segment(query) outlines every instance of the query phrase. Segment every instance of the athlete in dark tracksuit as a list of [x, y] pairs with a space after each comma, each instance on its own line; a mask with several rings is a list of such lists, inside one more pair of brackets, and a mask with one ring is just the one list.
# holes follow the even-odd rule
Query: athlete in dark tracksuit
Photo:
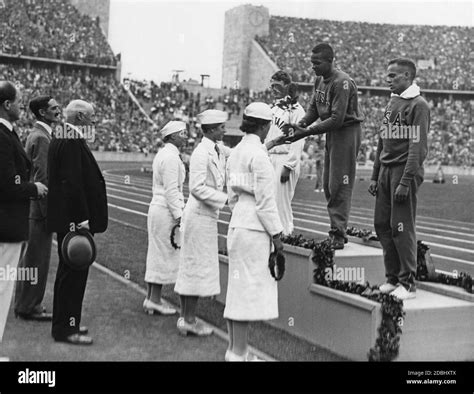
[[[413, 78], [409, 77], [405, 84], [400, 80], [407, 69], [401, 59], [400, 65], [392, 63], [389, 69], [390, 84], [393, 93], [396, 85], [400, 86], [398, 93], [392, 94], [385, 111], [383, 123], [381, 127], [369, 192], [376, 195], [374, 226], [383, 249], [387, 283], [380, 288], [384, 292], [390, 292], [401, 285], [405, 289], [398, 289], [393, 295], [402, 299], [412, 298], [415, 294], [415, 278], [417, 262], [416, 220], [417, 192], [423, 180], [424, 175], [423, 162], [427, 154], [427, 137], [430, 121], [429, 107], [425, 99], [421, 96], [419, 87], [415, 84], [406, 85], [412, 82]], [[414, 64], [408, 62], [414, 69]]]
[[[299, 123], [294, 137], [287, 140], [292, 142], [309, 135], [326, 134], [326, 142], [324, 163], [323, 184], [331, 226], [329, 233], [333, 241], [334, 249], [342, 249], [347, 238], [346, 234], [356, 170], [356, 160], [361, 140], [361, 123], [363, 118], [359, 112], [357, 90], [355, 82], [345, 72], [334, 69], [332, 48], [327, 44], [320, 44], [313, 49], [311, 60], [317, 76], [315, 83], [313, 95], [305, 116]], [[318, 124], [309, 126], [318, 119], [322, 121]]]

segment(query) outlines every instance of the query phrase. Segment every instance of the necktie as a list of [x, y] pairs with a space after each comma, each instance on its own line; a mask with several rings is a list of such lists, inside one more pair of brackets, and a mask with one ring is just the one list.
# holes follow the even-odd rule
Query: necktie
[[217, 152], [218, 158], [220, 154], [220, 151], [217, 144], [215, 144], [215, 151]]

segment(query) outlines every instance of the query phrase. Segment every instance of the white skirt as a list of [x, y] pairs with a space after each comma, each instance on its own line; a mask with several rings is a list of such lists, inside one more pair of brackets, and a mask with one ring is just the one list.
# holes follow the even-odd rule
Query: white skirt
[[179, 266], [178, 276], [175, 287], [175, 292], [181, 295], [208, 297], [220, 294], [220, 282], [218, 248], [218, 227], [217, 218], [212, 217], [191, 212], [185, 209], [183, 215], [181, 256]]
[[270, 158], [275, 172], [275, 194], [279, 216], [284, 229], [282, 234], [287, 235], [292, 233], [294, 229], [294, 220], [291, 203], [294, 196], [300, 173], [300, 164], [297, 165], [294, 171], [290, 171], [289, 180], [282, 184], [280, 180], [281, 176], [281, 173], [287, 160], [287, 155], [270, 154]]
[[[149, 283], [160, 284], [171, 284], [176, 282], [179, 264], [180, 251], [173, 248], [170, 241], [170, 234], [175, 222], [168, 208], [164, 206], [155, 204], [150, 204], [147, 223], [148, 227], [148, 247], [146, 263], [145, 281]], [[176, 230], [176, 237], [180, 237], [180, 232]]]
[[268, 320], [278, 318], [278, 289], [277, 282], [271, 275], [268, 266], [268, 261], [271, 249], [271, 237], [265, 232], [239, 228], [229, 228], [227, 240], [229, 264], [228, 284], [224, 317], [231, 320], [244, 321]]

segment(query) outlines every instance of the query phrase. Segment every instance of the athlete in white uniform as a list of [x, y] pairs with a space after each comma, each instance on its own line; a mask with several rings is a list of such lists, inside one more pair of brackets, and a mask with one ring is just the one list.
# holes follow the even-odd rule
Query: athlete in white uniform
[[[269, 156], [275, 172], [275, 185], [277, 206], [281, 222], [284, 229], [283, 234], [287, 235], [292, 233], [294, 227], [291, 203], [300, 173], [301, 161], [305, 140], [301, 139], [294, 143], [280, 145], [269, 149]], [[265, 141], [267, 146], [269, 141], [274, 140], [283, 135], [283, 126], [297, 123], [305, 116], [305, 112], [301, 105], [297, 102], [296, 89], [296, 85], [292, 83], [289, 74], [284, 71], [278, 71], [271, 77], [271, 89], [275, 100], [272, 109], [273, 117], [270, 129]]]

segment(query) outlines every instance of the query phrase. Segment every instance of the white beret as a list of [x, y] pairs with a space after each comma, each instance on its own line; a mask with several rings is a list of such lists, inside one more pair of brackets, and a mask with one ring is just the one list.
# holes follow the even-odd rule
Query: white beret
[[161, 130], [161, 137], [163, 138], [174, 133], [180, 132], [181, 131], [186, 130], [186, 123], [181, 121], [169, 121]]
[[201, 125], [212, 124], [218, 124], [225, 123], [228, 119], [228, 115], [226, 112], [218, 110], [212, 109], [208, 109], [210, 110], [206, 110], [201, 113], [197, 115], [197, 120]]
[[265, 120], [272, 120], [273, 114], [271, 109], [270, 106], [262, 102], [253, 102], [246, 107], [244, 111], [244, 115], [251, 117], [252, 117]]

